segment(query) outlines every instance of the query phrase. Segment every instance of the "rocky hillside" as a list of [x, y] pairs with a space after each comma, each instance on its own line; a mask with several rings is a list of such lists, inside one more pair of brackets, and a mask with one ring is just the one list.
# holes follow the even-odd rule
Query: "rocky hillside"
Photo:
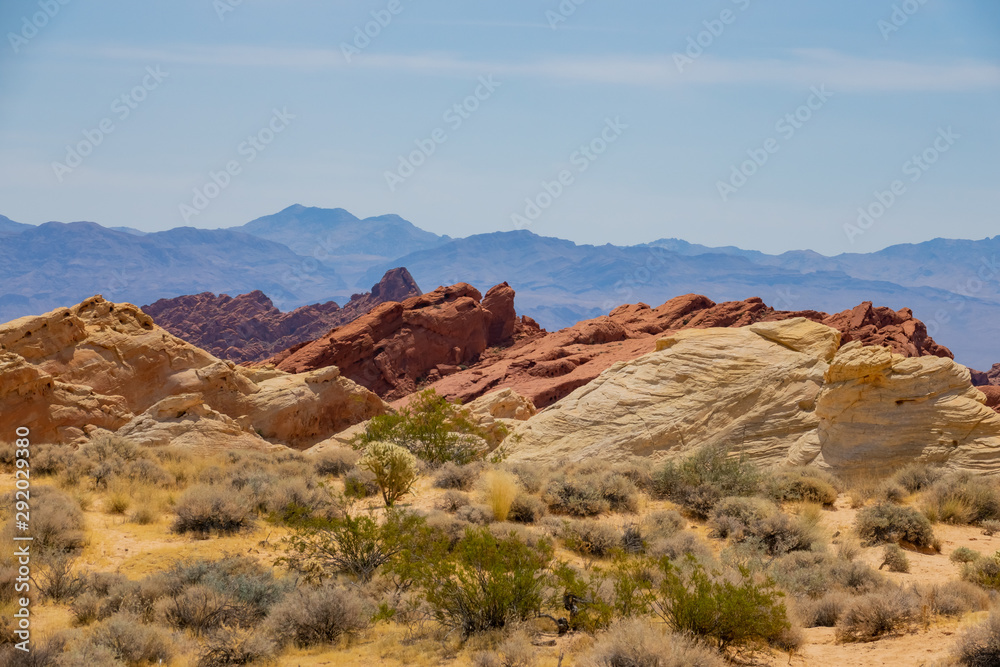
[[115, 431], [141, 444], [173, 444], [202, 448], [267, 448], [284, 445], [303, 449], [360, 421], [384, 412], [388, 408], [376, 395], [341, 376], [335, 367], [293, 376], [277, 371], [253, 371], [221, 360], [157, 327], [149, 316], [131, 304], [115, 304], [96, 296], [70, 308], [61, 308], [41, 316], [23, 318], [0, 326], [0, 433], [13, 433], [17, 427], [28, 426], [35, 442], [78, 443], [99, 430]]
[[348, 323], [385, 302], [400, 301], [422, 294], [420, 289], [404, 267], [389, 270], [368, 293], [353, 295], [348, 303], [341, 307], [335, 302], [304, 306], [289, 312], [281, 312], [264, 293], [258, 290], [235, 297], [205, 293], [160, 300], [141, 309], [149, 315], [164, 329], [220, 358], [238, 363], [261, 360], [298, 344], [320, 337], [331, 329]]
[[511, 387], [543, 408], [591, 381], [615, 362], [630, 360], [653, 350], [659, 337], [673, 331], [714, 327], [742, 327], [756, 323], [803, 317], [841, 331], [843, 344], [856, 339], [866, 345], [885, 345], [904, 357], [936, 356], [952, 358], [951, 352], [928, 336], [924, 325], [907, 309], [895, 311], [866, 302], [849, 311], [832, 315], [815, 311], [775, 311], [758, 298], [718, 304], [699, 294], [677, 297], [654, 309], [645, 304], [622, 305], [606, 316], [584, 321], [551, 334], [540, 329], [532, 319], [516, 316], [513, 290], [505, 282], [492, 288], [483, 299], [469, 284], [461, 283], [402, 303], [386, 304], [371, 313], [312, 342], [287, 350], [267, 360], [281, 370], [296, 373], [336, 365], [350, 378], [390, 401], [399, 399], [428, 383], [445, 396], [467, 402], [500, 387]]

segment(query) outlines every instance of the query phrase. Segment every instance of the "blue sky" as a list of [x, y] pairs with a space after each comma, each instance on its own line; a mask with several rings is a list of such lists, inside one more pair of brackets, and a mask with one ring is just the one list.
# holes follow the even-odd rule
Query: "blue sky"
[[[362, 217], [395, 212], [428, 230], [457, 236], [521, 227], [585, 243], [639, 243], [663, 237], [770, 251], [809, 247], [829, 255], [939, 237], [980, 238], [998, 233], [1000, 129], [1000, 4], [989, 0], [846, 0], [836, 3], [748, 0], [606, 2], [589, 0], [559, 0], [475, 2], [396, 0], [358, 2], [295, 0], [101, 0], [11, 0], [0, 7], [0, 213], [22, 222], [87, 220], [154, 231], [187, 224], [200, 227], [230, 227], [295, 204], [346, 208]], [[386, 23], [368, 43], [353, 41], [374, 16]], [[79, 165], [67, 151], [83, 143]], [[858, 225], [859, 207], [875, 214]]]

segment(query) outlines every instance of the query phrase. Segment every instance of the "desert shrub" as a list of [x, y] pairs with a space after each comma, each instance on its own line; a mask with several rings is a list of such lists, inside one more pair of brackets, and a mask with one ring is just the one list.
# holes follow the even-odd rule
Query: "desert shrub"
[[61, 658], [67, 644], [67, 637], [65, 633], [57, 633], [45, 639], [37, 640], [33, 635], [29, 652], [24, 652], [14, 647], [13, 641], [0, 647], [0, 665], [7, 667], [48, 667], [54, 665], [62, 665]]
[[316, 474], [340, 477], [354, 468], [360, 457], [358, 452], [348, 447], [335, 447], [326, 450], [316, 456], [314, 467]]
[[978, 524], [986, 520], [1000, 520], [1000, 489], [992, 480], [967, 473], [955, 473], [939, 479], [923, 493], [924, 511], [943, 522], [957, 524]]
[[722, 667], [727, 664], [718, 653], [684, 636], [668, 632], [644, 620], [630, 619], [619, 621], [599, 637], [593, 647], [581, 657], [579, 664], [583, 667]]
[[652, 489], [657, 494], [679, 504], [698, 518], [707, 518], [715, 504], [725, 496], [753, 496], [759, 491], [763, 476], [757, 467], [743, 458], [731, 456], [728, 448], [716, 446], [706, 446], [679, 461], [669, 461], [654, 473]]
[[223, 667], [235, 665], [259, 664], [271, 661], [277, 651], [276, 643], [269, 637], [254, 629], [224, 627], [208, 636], [198, 658], [197, 667]]
[[969, 667], [990, 667], [1000, 664], [1000, 612], [994, 610], [984, 622], [970, 628], [958, 639], [954, 654], [960, 664]]
[[882, 562], [879, 568], [887, 567], [890, 572], [904, 573], [908, 573], [910, 569], [910, 563], [904, 551], [896, 544], [889, 544], [884, 547], [882, 554]]
[[292, 643], [299, 647], [306, 647], [333, 642], [343, 635], [359, 631], [368, 626], [371, 613], [359, 594], [347, 588], [327, 584], [316, 588], [300, 588], [273, 608], [267, 620], [268, 628], [276, 641], [282, 644]]
[[440, 465], [450, 461], [461, 464], [484, 459], [490, 454], [491, 446], [497, 445], [506, 434], [506, 429], [488, 430], [481, 427], [467, 408], [451, 403], [431, 389], [413, 395], [408, 405], [394, 414], [379, 415], [368, 421], [365, 431], [356, 438], [355, 446], [362, 448], [372, 442], [381, 441], [391, 442], [408, 450], [416, 456], [433, 465]]
[[177, 562], [160, 574], [151, 582], [162, 586], [173, 599], [161, 605], [161, 609], [173, 625], [200, 631], [225, 624], [241, 626], [251, 626], [266, 616], [269, 610], [292, 589], [291, 581], [277, 579], [272, 571], [249, 557], [232, 555], [216, 560], [194, 560]]
[[903, 487], [891, 479], [881, 481], [876, 487], [874, 497], [879, 503], [889, 503], [902, 504], [906, 498], [907, 492]]
[[86, 578], [75, 572], [75, 564], [78, 557], [77, 553], [58, 553], [47, 557], [36, 566], [34, 575], [37, 587], [47, 599], [58, 602], [73, 598], [85, 590]]
[[983, 534], [988, 536], [992, 536], [1000, 531], [1000, 520], [992, 520], [988, 519], [980, 522]]
[[838, 559], [846, 561], [852, 561], [858, 557], [861, 553], [861, 549], [860, 542], [854, 539], [846, 538], [838, 540], [834, 540], [836, 547], [835, 554]]
[[517, 478], [520, 485], [527, 493], [533, 494], [537, 494], [541, 492], [546, 482], [547, 472], [543, 467], [536, 463], [514, 463], [505, 465]]
[[487, 525], [494, 520], [494, 514], [492, 508], [484, 504], [475, 503], [460, 508], [456, 513], [456, 518], [468, 523], [480, 525]]
[[816, 599], [806, 598], [798, 600], [796, 606], [797, 616], [804, 627], [835, 627], [840, 617], [849, 603], [850, 598], [845, 593], [838, 591], [832, 591]]
[[136, 483], [164, 487], [174, 484], [176, 480], [169, 472], [153, 460], [144, 458], [140, 458], [127, 463], [121, 473], [122, 477]]
[[939, 468], [934, 468], [924, 463], [914, 462], [908, 464], [895, 473], [892, 478], [893, 481], [901, 486], [910, 493], [915, 493], [927, 488], [942, 476]]
[[104, 601], [104, 597], [94, 592], [86, 592], [74, 599], [70, 605], [70, 610], [74, 617], [74, 625], [85, 626], [103, 618], [102, 609]]
[[65, 471], [72, 455], [66, 446], [40, 443], [31, 446], [31, 472], [35, 475], [56, 475]]
[[783, 589], [796, 596], [820, 597], [836, 585], [832, 570], [834, 563], [830, 556], [821, 552], [809, 552], [797, 551], [786, 554], [775, 560], [772, 565], [770, 571], [775, 580]]
[[644, 553], [646, 546], [646, 541], [640, 524], [636, 522], [629, 522], [622, 527], [621, 536], [621, 547], [626, 554], [633, 554]]
[[109, 490], [109, 492], [105, 499], [104, 508], [107, 513], [114, 515], [124, 515], [131, 505], [132, 501], [127, 489], [124, 484], [114, 484]]
[[922, 599], [929, 601], [932, 611], [938, 615], [953, 617], [964, 615], [965, 613], [986, 610], [991, 607], [990, 595], [982, 589], [969, 582], [953, 580], [929, 586], [921, 591]]
[[638, 491], [633, 482], [619, 474], [607, 474], [599, 471], [581, 472], [571, 470], [551, 479], [546, 488], [544, 498], [550, 508], [554, 511], [580, 517], [592, 516], [612, 510], [617, 511], [635, 512], [638, 508]]
[[391, 508], [398, 499], [410, 491], [418, 475], [416, 459], [413, 454], [404, 448], [389, 442], [371, 441], [367, 445], [357, 467], [372, 473], [379, 488], [386, 506]]
[[737, 543], [745, 543], [772, 556], [778, 556], [792, 551], [809, 550], [816, 537], [816, 532], [806, 521], [780, 513], [773, 504], [763, 499], [734, 497], [721, 500], [713, 509], [711, 523], [714, 533], [720, 537], [728, 537]]
[[[57, 557], [63, 554], [79, 553], [86, 544], [84, 515], [77, 503], [66, 493], [49, 486], [36, 486], [31, 489], [31, 519], [30, 526], [33, 539], [31, 546], [32, 553], [42, 558]], [[5, 498], [5, 507], [14, 507], [13, 492]], [[8, 523], [5, 533], [13, 534], [13, 523]]]
[[441, 498], [438, 503], [438, 507], [449, 512], [456, 512], [461, 508], [470, 504], [470, 500], [469, 495], [460, 491], [452, 489], [447, 491]]
[[176, 517], [173, 527], [174, 531], [180, 533], [192, 532], [200, 534], [207, 534], [214, 530], [223, 535], [250, 528], [254, 521], [245, 498], [231, 489], [201, 485], [196, 485], [188, 489], [181, 494], [174, 509]]
[[836, 585], [853, 593], [866, 593], [878, 590], [885, 584], [885, 579], [873, 568], [864, 562], [838, 560], [833, 562], [830, 568], [830, 573]]
[[356, 468], [344, 475], [343, 479], [344, 485], [344, 493], [349, 498], [366, 498], [375, 495], [381, 491], [375, 480], [375, 476], [369, 471]]
[[723, 538], [732, 537], [737, 540], [742, 539], [749, 525], [773, 515], [779, 510], [772, 502], [761, 498], [749, 497], [727, 497], [719, 500], [712, 511], [709, 524], [715, 537]]
[[566, 543], [567, 547], [582, 554], [601, 557], [609, 555], [613, 549], [621, 547], [621, 534], [618, 528], [610, 522], [592, 519], [584, 519], [570, 522], [566, 528]]
[[284, 541], [289, 554], [281, 561], [310, 578], [319, 581], [333, 573], [344, 573], [365, 581], [371, 580], [377, 570], [424, 540], [423, 548], [429, 550], [433, 545], [424, 519], [412, 513], [390, 509], [381, 523], [371, 515], [353, 515], [346, 511], [343, 517], [300, 528]]
[[468, 490], [472, 488], [473, 484], [477, 479], [482, 471], [482, 466], [477, 463], [473, 463], [462, 465], [449, 461], [441, 466], [435, 475], [433, 481], [433, 486], [437, 488], [450, 489]]
[[437, 620], [446, 627], [460, 628], [465, 635], [504, 627], [510, 622], [529, 619], [537, 615], [543, 603], [548, 582], [547, 572], [552, 555], [551, 547], [545, 542], [530, 546], [515, 537], [499, 538], [482, 528], [468, 530], [455, 547], [450, 558], [428, 559], [416, 578]]
[[680, 513], [675, 510], [656, 510], [646, 515], [643, 520], [644, 527], [646, 531], [650, 536], [659, 537], [668, 537], [675, 534], [685, 528], [688, 523]]
[[521, 523], [535, 523], [541, 520], [545, 515], [547, 509], [545, 504], [541, 499], [536, 496], [521, 492], [517, 495], [512, 502], [508, 516], [509, 520]]
[[167, 623], [179, 629], [188, 629], [198, 634], [210, 629], [217, 628], [228, 622], [233, 614], [233, 606], [227, 596], [208, 586], [198, 584], [187, 588], [177, 596], [166, 599], [162, 606], [162, 613]]
[[282, 480], [275, 484], [261, 504], [272, 521], [291, 523], [305, 519], [314, 514], [317, 510], [326, 509], [332, 514], [337, 513], [329, 501], [329, 496], [323, 493], [319, 487], [309, 485], [312, 480], [293, 477]]
[[904, 507], [886, 503], [876, 505], [859, 510], [856, 518], [855, 529], [860, 538], [872, 544], [883, 542], [906, 542], [918, 547], [930, 547], [934, 542], [934, 536], [929, 520], [921, 513], [910, 507]]
[[97, 666], [106, 667], [124, 667], [125, 663], [118, 659], [115, 654], [110, 648], [87, 641], [82, 641], [71, 645], [56, 658], [54, 662], [46, 662], [45, 665], [54, 665], [58, 667], [93, 667]]
[[648, 543], [646, 550], [650, 555], [660, 557], [664, 556], [673, 560], [678, 560], [690, 555], [700, 560], [709, 559], [712, 555], [711, 547], [707, 542], [691, 531], [683, 530], [664, 538], [651, 539]]
[[962, 572], [962, 579], [973, 583], [988, 589], [1000, 590], [1000, 551], [989, 557], [981, 557], [963, 565]]
[[977, 560], [982, 557], [980, 553], [968, 547], [961, 546], [953, 550], [949, 557], [949, 560], [954, 563], [969, 563]]
[[126, 438], [112, 434], [100, 434], [78, 449], [78, 455], [95, 462], [102, 463], [109, 462], [113, 463], [132, 462], [144, 456], [145, 452], [138, 446]]
[[437, 540], [442, 540], [446, 551], [450, 551], [465, 534], [465, 530], [473, 524], [469, 522], [441, 512], [433, 512], [426, 517], [426, 525], [431, 534], [437, 536]]
[[638, 489], [645, 490], [652, 488], [653, 482], [653, 470], [651, 462], [648, 458], [633, 456], [623, 462], [617, 463], [612, 466], [611, 471], [624, 477], [633, 483]]
[[799, 501], [819, 503], [825, 506], [831, 506], [836, 500], [841, 482], [827, 472], [814, 468], [804, 466], [777, 470], [766, 481], [765, 485], [767, 494], [773, 499], [781, 501]]
[[687, 567], [680, 569], [668, 559], [661, 560], [660, 565], [663, 576], [653, 608], [674, 630], [712, 641], [721, 652], [729, 648], [750, 652], [778, 640], [790, 627], [783, 598], [784, 594], [776, 589], [773, 581], [767, 578], [759, 582], [746, 568], [740, 567], [737, 576], [731, 578], [718, 573], [710, 573], [693, 558], [688, 557]]
[[837, 624], [837, 638], [841, 641], [871, 641], [887, 635], [905, 633], [919, 617], [920, 607], [919, 598], [912, 592], [900, 588], [896, 588], [863, 595], [854, 599], [843, 612]]
[[160, 512], [154, 505], [149, 502], [142, 502], [131, 511], [128, 515], [128, 521], [141, 525], [148, 525], [156, 522], [160, 516]]
[[513, 502], [519, 491], [515, 476], [507, 471], [490, 470], [486, 473], [480, 481], [481, 488], [487, 504], [492, 511], [495, 519], [502, 522], [506, 520]]
[[111, 650], [118, 659], [130, 665], [142, 665], [155, 664], [159, 661], [169, 663], [173, 655], [174, 649], [168, 633], [158, 627], [141, 624], [139, 617], [126, 613], [118, 613], [96, 625], [91, 635], [90, 641], [97, 645]]

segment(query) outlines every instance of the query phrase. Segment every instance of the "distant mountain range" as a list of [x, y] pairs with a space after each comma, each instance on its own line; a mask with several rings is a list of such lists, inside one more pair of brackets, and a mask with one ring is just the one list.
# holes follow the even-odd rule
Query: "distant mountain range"
[[1000, 236], [976, 241], [937, 239], [923, 243], [893, 246], [874, 253], [825, 256], [806, 250], [773, 255], [732, 247], [712, 248], [667, 238], [637, 246], [590, 246], [522, 231], [498, 232], [455, 239], [426, 232], [394, 214], [360, 220], [345, 210], [294, 206], [235, 228], [215, 230], [184, 228], [146, 234], [131, 228], [111, 229], [89, 222], [24, 225], [0, 216], [0, 320], [44, 312], [99, 293], [112, 300], [148, 304], [159, 299], [206, 292], [235, 295], [261, 290], [282, 310], [333, 300], [344, 304], [352, 293], [364, 291], [390, 269], [404, 265], [424, 289], [465, 281], [483, 291], [505, 280], [517, 291], [517, 309], [551, 330], [603, 313], [620, 304], [641, 301], [657, 305], [676, 295], [695, 292], [719, 301], [761, 296], [771, 306], [785, 310], [813, 309], [837, 312], [867, 301], [896, 309], [910, 307], [937, 341], [953, 349], [959, 362], [987, 370], [1000, 356], [995, 338], [1000, 319]]

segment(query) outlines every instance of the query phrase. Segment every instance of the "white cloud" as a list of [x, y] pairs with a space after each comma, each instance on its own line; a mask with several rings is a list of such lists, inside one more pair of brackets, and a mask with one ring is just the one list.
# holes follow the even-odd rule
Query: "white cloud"
[[569, 83], [608, 84], [645, 87], [770, 85], [777, 86], [805, 86], [823, 83], [840, 92], [955, 91], [1000, 88], [1000, 65], [984, 61], [919, 62], [856, 57], [833, 51], [804, 49], [792, 51], [784, 58], [756, 59], [734, 59], [704, 55], [679, 71], [672, 54], [655, 56], [612, 55], [567, 57], [541, 57], [528, 61], [473, 60], [445, 53], [397, 54], [363, 54], [346, 63], [339, 49], [312, 49], [292, 47], [178, 45], [171, 48], [151, 49], [136, 47], [97, 46], [71, 49], [78, 55], [117, 60], [131, 60], [188, 65], [301, 69], [363, 69], [373, 71], [414, 73], [427, 76], [476, 76], [486, 73], [516, 77], [538, 78]]

